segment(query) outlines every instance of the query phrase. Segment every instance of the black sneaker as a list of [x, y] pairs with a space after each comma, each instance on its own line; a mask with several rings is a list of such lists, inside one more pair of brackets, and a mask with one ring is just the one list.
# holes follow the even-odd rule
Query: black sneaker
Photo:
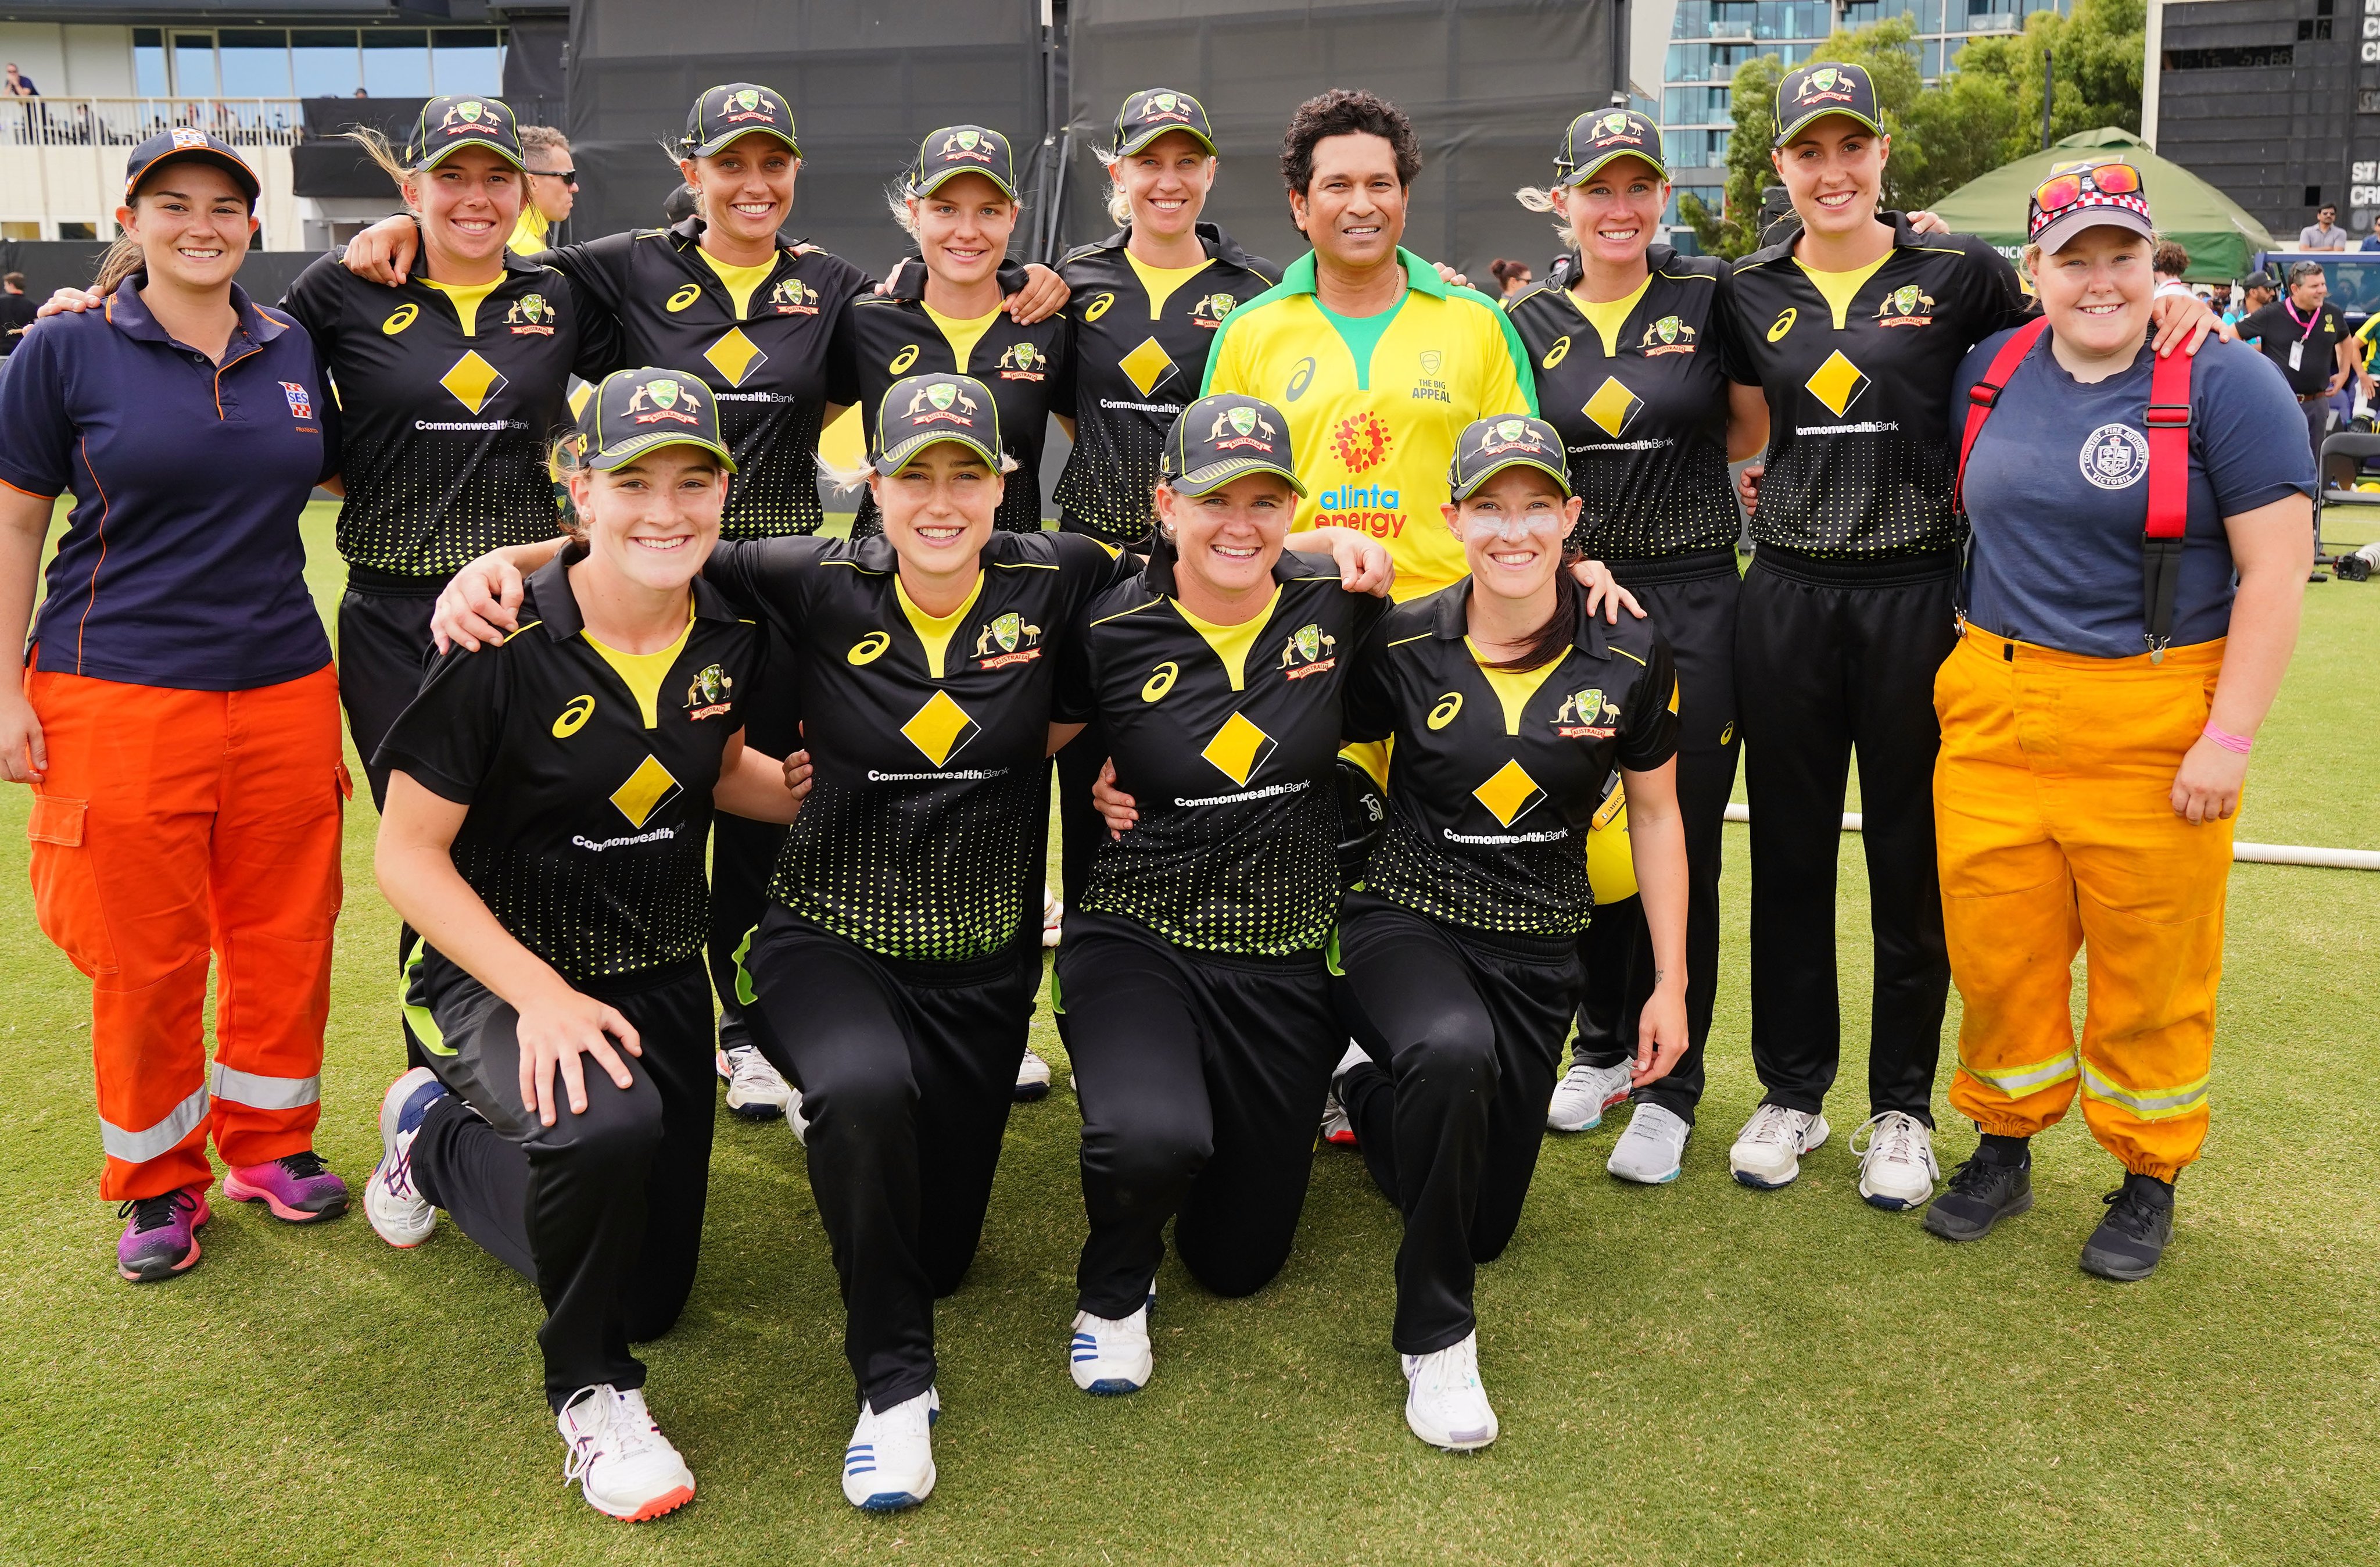
[[1952, 1173], [1942, 1194], [1929, 1205], [1923, 1223], [1929, 1232], [1956, 1243], [1985, 1238], [2000, 1220], [2027, 1212], [2034, 1207], [2029, 1160], [2012, 1165], [1990, 1162], [1972, 1156]]
[[2082, 1248], [2081, 1266], [2086, 1271], [2118, 1282], [2136, 1282], [2151, 1276], [2172, 1237], [2173, 1191], [2170, 1184], [2138, 1174], [2130, 1174], [2121, 1188], [2103, 1197], [2110, 1209]]

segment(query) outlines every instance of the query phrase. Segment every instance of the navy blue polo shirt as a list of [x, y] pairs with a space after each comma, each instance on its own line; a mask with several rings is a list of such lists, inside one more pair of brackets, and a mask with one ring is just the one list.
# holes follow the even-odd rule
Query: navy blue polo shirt
[[[2155, 358], [2144, 345], [2131, 368], [2097, 383], [2079, 383], [2055, 360], [2046, 333], [2010, 377], [1969, 459], [1962, 497], [1973, 532], [1967, 579], [1967, 618], [1985, 631], [2070, 653], [2107, 659], [2145, 653], [2142, 560], [2147, 501], [2147, 410]], [[2233, 563], [2224, 519], [2313, 489], [2313, 464], [2301, 414], [2277, 368], [2247, 345], [2209, 340], [2192, 368], [2188, 512], [2171, 638], [2177, 647], [2208, 642], [2226, 636], [2233, 591]], [[1961, 410], [2010, 334], [1999, 332], [1979, 343], [1959, 367], [1952, 407]]]
[[0, 482], [42, 499], [70, 490], [75, 503], [33, 624], [29, 666], [118, 682], [194, 690], [241, 690], [304, 677], [330, 662], [329, 643], [306, 583], [298, 517], [317, 480], [339, 470], [337, 413], [308, 334], [287, 316], [255, 306], [236, 285], [230, 293], [240, 320], [220, 365], [170, 336], [140, 301], [138, 273], [115, 289], [103, 310], [47, 319], [26, 334], [0, 383]]

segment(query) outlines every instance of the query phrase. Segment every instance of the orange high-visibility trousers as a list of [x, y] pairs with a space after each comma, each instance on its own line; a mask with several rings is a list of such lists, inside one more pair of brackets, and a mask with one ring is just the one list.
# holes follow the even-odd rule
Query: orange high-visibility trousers
[[[2224, 651], [2221, 641], [2169, 650], [2162, 662], [2074, 656], [1969, 628], [1936, 678], [1942, 742], [1934, 782], [1940, 879], [1951, 968], [1965, 1008], [1949, 1103], [1990, 1134], [2030, 1136], [2062, 1118], [2079, 1090], [2090, 1131], [2129, 1171], [2168, 1180], [2198, 1157], [2209, 1125], [2208, 1086], [2233, 821], [2192, 825], [2170, 808], [2173, 775], [2206, 721]], [[2070, 966], [2077, 949], [2086, 946], [2086, 1010], [2079, 1051], [2070, 1019]]]
[[[30, 870], [40, 927], [92, 982], [92, 1039], [104, 1160], [101, 1195], [118, 1201], [209, 1183], [208, 1132], [227, 1164], [256, 1164], [309, 1148], [317, 1122], [334, 927], [341, 901], [340, 856], [343, 801], [350, 788], [341, 757], [335, 675], [328, 667], [293, 682], [243, 691], [181, 691], [34, 670], [25, 686], [46, 737], [49, 768], [32, 803]], [[203, 1014], [211, 950], [217, 965], [216, 1056], [211, 1073], [204, 1050]]]

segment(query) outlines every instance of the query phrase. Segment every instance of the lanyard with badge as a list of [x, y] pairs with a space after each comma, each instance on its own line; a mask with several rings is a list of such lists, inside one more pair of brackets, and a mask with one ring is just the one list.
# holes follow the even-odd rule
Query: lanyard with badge
[[[2313, 315], [2301, 323], [2302, 328], [2300, 339], [2289, 346], [2289, 368], [2293, 371], [2302, 369], [2303, 348], [2316, 324], [2321, 321], [2325, 307], [2317, 306]], [[2292, 302], [2284, 298], [2283, 303], [2289, 319], [2294, 322], [2301, 322]]]

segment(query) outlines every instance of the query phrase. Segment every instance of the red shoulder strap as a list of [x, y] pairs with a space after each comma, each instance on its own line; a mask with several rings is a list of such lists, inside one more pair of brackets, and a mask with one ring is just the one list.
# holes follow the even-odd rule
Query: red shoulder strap
[[2147, 419], [2147, 538], [2180, 538], [2187, 520], [2190, 411], [2191, 355], [2178, 351], [2155, 360]]
[[1954, 504], [1962, 504], [1963, 474], [1973, 447], [1999, 395], [2017, 367], [2048, 327], [2045, 316], [2036, 316], [2017, 329], [1996, 355], [1983, 379], [1971, 387], [1954, 488]]

